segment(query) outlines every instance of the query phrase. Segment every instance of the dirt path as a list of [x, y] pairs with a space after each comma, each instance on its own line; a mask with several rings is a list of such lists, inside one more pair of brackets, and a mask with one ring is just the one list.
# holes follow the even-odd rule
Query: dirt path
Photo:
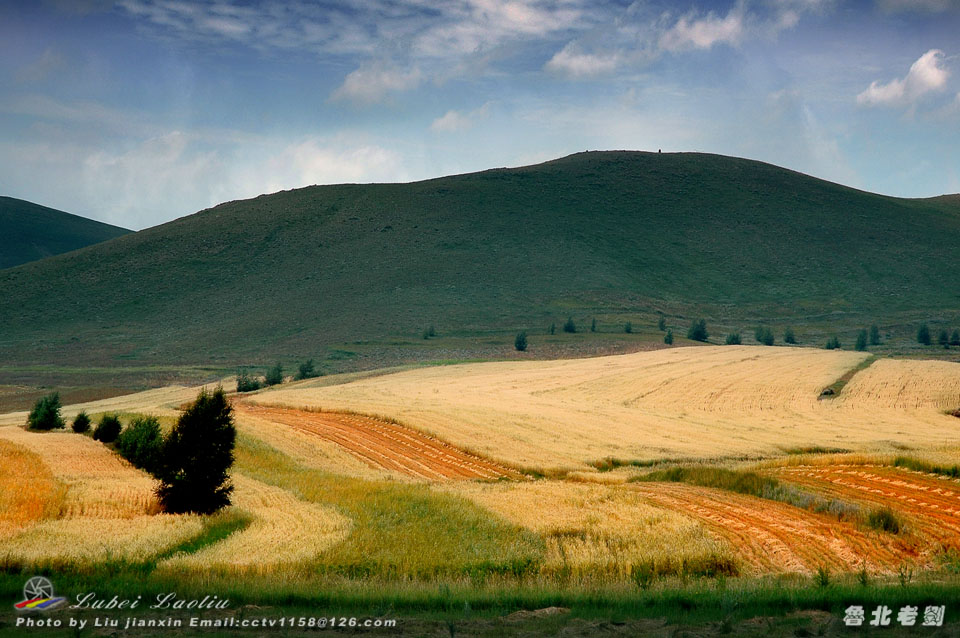
[[669, 483], [638, 483], [633, 486], [653, 502], [690, 515], [702, 521], [716, 533], [729, 541], [749, 568], [756, 573], [783, 572], [811, 573], [823, 565], [833, 571], [856, 571], [865, 563], [868, 570], [875, 572], [892, 572], [905, 560], [917, 556], [917, 550], [896, 536], [865, 531], [831, 517], [799, 509], [785, 504], [708, 488]]
[[783, 480], [809, 487], [830, 495], [878, 506], [886, 506], [913, 519], [914, 532], [945, 546], [960, 549], [960, 482], [896, 467], [869, 465], [836, 465], [832, 466], [801, 466], [778, 468], [777, 475]]
[[427, 479], [521, 478], [518, 472], [461, 450], [444, 442], [406, 427], [370, 417], [334, 412], [313, 412], [250, 404], [235, 400], [234, 409], [241, 414], [247, 414], [278, 423], [312, 434], [342, 446], [373, 467]]

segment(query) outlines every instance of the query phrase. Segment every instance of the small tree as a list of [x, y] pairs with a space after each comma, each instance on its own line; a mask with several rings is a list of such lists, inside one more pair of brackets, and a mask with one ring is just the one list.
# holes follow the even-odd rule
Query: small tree
[[566, 321], [563, 326], [563, 331], [567, 333], [576, 333], [577, 331], [576, 326], [571, 315]]
[[960, 346], [960, 329], [954, 329], [952, 333], [950, 341], [950, 345], [955, 346]]
[[946, 349], [950, 348], [949, 347], [950, 338], [946, 328], [940, 330], [938, 337], [938, 344], [942, 346]]
[[876, 324], [872, 324], [870, 328], [869, 337], [869, 344], [872, 346], [881, 345], [881, 340], [879, 328]]
[[276, 365], [268, 370], [265, 376], [264, 386], [269, 386], [281, 384], [283, 381], [283, 371], [281, 363], [279, 361]]
[[628, 321], [628, 322], [625, 323], [624, 327], [624, 331], [627, 335], [628, 334], [632, 333], [632, 323]]
[[90, 430], [91, 424], [89, 417], [85, 411], [82, 411], [76, 415], [72, 424], [72, 430], [76, 433], [85, 433]]
[[838, 337], [834, 336], [829, 338], [824, 347], [829, 350], [834, 349], [841, 349], [841, 345], [839, 341]]
[[555, 323], [551, 323], [549, 327], [548, 331], [550, 335], [555, 335], [556, 330], [556, 326]]
[[315, 369], [313, 359], [308, 359], [306, 362], [299, 364], [297, 373], [295, 377], [296, 380], [302, 380], [312, 378], [319, 376]]
[[726, 339], [725, 341], [726, 345], [741, 345], [741, 336], [739, 332], [735, 332], [727, 335]]
[[594, 333], [597, 331], [597, 322], [595, 318], [592, 318], [590, 329], [591, 332]]
[[423, 339], [427, 340], [436, 336], [436, 332], [435, 328], [431, 323], [423, 332]]
[[61, 402], [59, 393], [55, 392], [37, 400], [27, 419], [27, 428], [37, 430], [48, 430], [64, 428], [65, 424], [61, 416]]
[[858, 334], [855, 345], [855, 351], [866, 351], [868, 343], [868, 334], [866, 329], [863, 329], [858, 332]]
[[526, 351], [527, 347], [527, 335], [525, 331], [521, 331], [516, 335], [514, 344], [516, 350], [521, 352]]
[[758, 329], [755, 333], [758, 342], [764, 345], [770, 346], [774, 345], [775, 339], [774, 335], [771, 329], [764, 327]]
[[657, 326], [660, 331], [665, 331], [666, 329], [666, 323], [665, 316], [661, 313], [659, 316]]
[[231, 407], [220, 387], [212, 394], [202, 390], [194, 403], [183, 412], [163, 445], [163, 460], [157, 476], [161, 482], [156, 492], [162, 510], [169, 513], [193, 513], [210, 514], [230, 504], [230, 495], [233, 489], [229, 481], [228, 471], [233, 462], [233, 450], [236, 436]]
[[668, 328], [664, 337], [664, 343], [668, 345], [672, 344], [674, 340], [672, 330]]
[[249, 375], [245, 368], [239, 368], [237, 375], [237, 392], [250, 392], [255, 391], [261, 388], [261, 383], [256, 379]]
[[784, 343], [789, 344], [798, 344], [793, 330], [791, 327], [787, 327], [784, 332], [784, 336], [783, 339]]
[[164, 441], [159, 422], [154, 416], [135, 418], [131, 424], [120, 433], [115, 442], [116, 451], [133, 465], [152, 474], [157, 474], [161, 464]]
[[696, 341], [706, 342], [709, 337], [709, 334], [707, 330], [705, 319], [697, 319], [692, 322], [687, 334], [687, 338]]
[[920, 344], [929, 346], [932, 343], [930, 331], [928, 325], [925, 323], [919, 327], [917, 334], [917, 340]]
[[118, 418], [113, 415], [103, 415], [93, 433], [93, 439], [106, 443], [113, 443], [119, 435], [121, 431], [121, 424]]

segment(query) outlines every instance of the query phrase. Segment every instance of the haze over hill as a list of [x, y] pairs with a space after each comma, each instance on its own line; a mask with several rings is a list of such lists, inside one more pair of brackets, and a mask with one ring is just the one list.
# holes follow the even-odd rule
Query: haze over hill
[[755, 161], [695, 153], [590, 152], [518, 169], [498, 169], [407, 184], [344, 185], [311, 187], [227, 203], [172, 222], [65, 255], [0, 272], [2, 348], [8, 361], [38, 362], [128, 360], [159, 362], [248, 361], [310, 354], [327, 344], [358, 340], [412, 338], [431, 323], [442, 333], [505, 334], [521, 329], [543, 331], [551, 321], [599, 316], [610, 322], [649, 317], [661, 309], [677, 320], [696, 315], [727, 321], [783, 320], [791, 322], [913, 320], [930, 312], [953, 318], [960, 316], [955, 250], [960, 243], [960, 205], [950, 198], [907, 200], [870, 194]]
[[127, 234], [128, 230], [15, 198], [0, 196], [0, 269], [6, 268], [60, 254]]

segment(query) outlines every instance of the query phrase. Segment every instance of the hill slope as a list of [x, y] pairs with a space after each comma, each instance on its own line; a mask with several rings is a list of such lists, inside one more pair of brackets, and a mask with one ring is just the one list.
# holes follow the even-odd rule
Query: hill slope
[[714, 155], [588, 152], [530, 167], [493, 170], [414, 183], [311, 187], [230, 203], [74, 253], [0, 272], [1, 347], [8, 361], [135, 359], [151, 361], [238, 361], [315, 352], [324, 343], [414, 336], [431, 322], [442, 332], [480, 333], [544, 327], [571, 314], [583, 319], [594, 314], [613, 320], [664, 310], [675, 315], [745, 320], [788, 316], [795, 324], [826, 317], [880, 318], [924, 316], [923, 312], [958, 314], [957, 250], [960, 240], [960, 207], [943, 200], [903, 200], [862, 192], [757, 162]]
[[128, 230], [17, 199], [0, 196], [0, 269], [6, 268], [56, 255], [101, 242], [129, 233]]

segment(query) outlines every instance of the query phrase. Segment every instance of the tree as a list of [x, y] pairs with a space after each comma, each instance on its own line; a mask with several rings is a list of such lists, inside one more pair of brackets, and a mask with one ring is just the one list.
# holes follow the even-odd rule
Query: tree
[[664, 337], [664, 343], [668, 345], [672, 344], [674, 340], [672, 331], [671, 329], [667, 329], [667, 331]]
[[426, 340], [436, 336], [436, 332], [435, 328], [431, 323], [423, 332], [422, 338]]
[[696, 341], [706, 342], [709, 337], [709, 334], [706, 327], [706, 323], [704, 319], [698, 319], [693, 321], [687, 334], [687, 338]]
[[527, 335], [525, 331], [521, 331], [516, 335], [515, 340], [515, 349], [521, 352], [526, 351], [527, 347]]
[[76, 433], [85, 433], [90, 430], [91, 422], [88, 415], [85, 411], [82, 411], [76, 415], [72, 424], [72, 430]]
[[960, 329], [954, 329], [950, 341], [950, 345], [955, 346], [960, 346]]
[[93, 439], [106, 443], [110, 443], [114, 442], [121, 432], [121, 424], [117, 416], [104, 414], [93, 432]]
[[764, 345], [770, 346], [774, 345], [775, 339], [774, 335], [771, 329], [764, 327], [758, 327], [755, 333], [755, 337], [758, 342]]
[[283, 381], [283, 371], [281, 363], [279, 361], [276, 365], [268, 370], [265, 376], [264, 386], [269, 386], [281, 384]]
[[37, 430], [48, 430], [64, 428], [65, 424], [61, 416], [61, 402], [59, 393], [55, 392], [37, 400], [27, 419], [27, 428]]
[[824, 347], [829, 350], [834, 349], [841, 349], [841, 345], [839, 341], [838, 337], [834, 336], [829, 338]]
[[632, 323], [628, 321], [628, 322], [625, 323], [624, 327], [624, 331], [627, 335], [628, 334], [632, 333]]
[[855, 345], [855, 351], [866, 351], [868, 342], [868, 334], [866, 329], [861, 329], [858, 333], [857, 339]]
[[726, 339], [725, 341], [726, 345], [741, 345], [741, 336], [739, 332], [735, 332], [727, 335]]
[[566, 321], [563, 326], [563, 331], [569, 333], [576, 333], [576, 326], [571, 315]]
[[299, 364], [298, 371], [295, 377], [296, 380], [302, 380], [312, 378], [319, 376], [315, 369], [313, 359], [308, 359], [306, 362]]
[[551, 323], [549, 327], [548, 331], [550, 335], [555, 335], [556, 330], [556, 326], [555, 323]]
[[659, 316], [657, 326], [660, 331], [665, 331], [666, 329], [666, 323], [665, 316], [661, 313]]
[[919, 327], [917, 334], [917, 340], [919, 344], [926, 345], [931, 345], [932, 341], [930, 331], [928, 325], [925, 323]]
[[784, 336], [783, 339], [784, 343], [789, 344], [797, 344], [797, 341], [794, 332], [791, 327], [787, 327], [784, 332]]
[[872, 324], [870, 328], [869, 339], [869, 344], [872, 346], [880, 345], [881, 343], [879, 328], [876, 324]]
[[595, 318], [593, 318], [591, 322], [590, 332], [595, 333], [597, 330], [597, 323]]
[[245, 368], [239, 368], [237, 375], [237, 392], [250, 392], [255, 391], [261, 388], [261, 383], [256, 379], [250, 376], [247, 372]]
[[938, 344], [945, 348], [949, 348], [949, 344], [950, 340], [949, 335], [946, 328], [940, 330], [938, 337]]
[[230, 497], [233, 487], [229, 482], [228, 471], [234, 461], [233, 452], [236, 436], [231, 407], [221, 387], [211, 394], [202, 389], [195, 401], [181, 415], [163, 445], [162, 454], [163, 459], [157, 475], [161, 482], [157, 490], [157, 496], [162, 510], [169, 513], [193, 513], [210, 514], [230, 504]]
[[164, 439], [160, 427], [159, 421], [153, 416], [135, 418], [131, 424], [120, 433], [115, 442], [115, 447], [118, 453], [129, 461], [133, 465], [152, 474], [156, 474], [161, 466]]

